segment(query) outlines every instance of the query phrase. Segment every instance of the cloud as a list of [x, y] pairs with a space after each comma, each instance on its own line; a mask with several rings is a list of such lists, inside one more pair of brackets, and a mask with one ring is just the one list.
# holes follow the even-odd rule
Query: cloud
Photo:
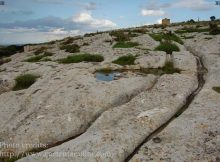
[[162, 18], [161, 18], [157, 20], [158, 25], [159, 24], [162, 24]]
[[87, 12], [82, 12], [80, 13], [75, 16], [74, 15], [73, 22], [80, 24], [88, 25], [89, 27], [94, 28], [113, 28], [117, 26], [116, 24], [109, 20], [105, 19], [96, 19], [92, 17], [91, 13]]
[[144, 16], [161, 16], [165, 15], [165, 12], [162, 10], [152, 10], [154, 9], [148, 10], [146, 9], [142, 9], [141, 11], [141, 15]]
[[171, 6], [171, 7], [178, 8], [187, 8], [189, 9], [201, 11], [213, 9], [215, 7], [213, 2], [209, 2], [205, 0], [188, 0], [180, 1], [181, 0], [174, 2]]
[[93, 10], [97, 9], [97, 4], [93, 2], [88, 2], [90, 3], [86, 3], [84, 7], [85, 7], [86, 10]]
[[33, 2], [38, 3], [42, 3], [55, 4], [61, 4], [65, 1], [63, 0], [30, 0]]
[[206, 0], [175, 0], [174, 2], [170, 3], [162, 3], [158, 0], [149, 0], [148, 3], [148, 5], [144, 7], [141, 11], [141, 15], [144, 16], [163, 16], [167, 14], [164, 11], [164, 9], [180, 8], [185, 9], [189, 9], [195, 11], [205, 11], [213, 9], [215, 7], [214, 3]]
[[[80, 13], [75, 15], [69, 18], [64, 19], [57, 17], [51, 16], [39, 19], [23, 21], [18, 21], [10, 23], [1, 23], [0, 21], [0, 36], [5, 39], [0, 39], [0, 43], [13, 43], [17, 42], [22, 43], [35, 43], [47, 41], [54, 39], [60, 39], [68, 36], [72, 36], [79, 35], [89, 32], [93, 32], [99, 30], [107, 30], [113, 28], [117, 26], [115, 23], [110, 20], [106, 19], [102, 19], [94, 18], [90, 12], [82, 12]], [[40, 37], [41, 35], [42, 39], [40, 41]], [[27, 39], [24, 38], [27, 37]]]
[[1, 6], [0, 9], [0, 14], [4, 14], [15, 15], [29, 15], [33, 14], [33, 11], [28, 10], [24, 10], [12, 8], [8, 8], [8, 6]]

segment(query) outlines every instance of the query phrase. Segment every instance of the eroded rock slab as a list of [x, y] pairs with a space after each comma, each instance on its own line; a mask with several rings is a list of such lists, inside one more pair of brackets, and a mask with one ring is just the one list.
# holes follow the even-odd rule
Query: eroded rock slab
[[[53, 162], [60, 161], [65, 162], [69, 161], [80, 162], [89, 161], [87, 162], [103, 161], [107, 162], [118, 161], [124, 161], [127, 156], [133, 151], [135, 147], [141, 143], [148, 135], [165, 122], [184, 104], [187, 97], [197, 85], [197, 78], [187, 75], [175, 74], [173, 75], [165, 75], [161, 77], [153, 88], [149, 91], [145, 91], [138, 95], [128, 103], [121, 106], [112, 108], [103, 113], [89, 129], [82, 135], [75, 139], [61, 145], [42, 152], [34, 157], [32, 156], [19, 160], [19, 162], [33, 161], [32, 162], [38, 161]], [[57, 157], [55, 154], [59, 152], [76, 153], [71, 156], [67, 156]], [[94, 156], [79, 156], [82, 152], [90, 153]], [[55, 156], [53, 157], [53, 152]]]
[[[184, 161], [203, 162], [211, 161], [215, 162], [219, 161], [220, 149], [219, 137], [220, 131], [220, 113], [219, 109], [220, 101], [220, 94], [211, 89], [215, 86], [220, 85], [220, 65], [219, 67], [220, 60], [219, 49], [220, 37], [217, 36], [207, 43], [207, 40], [205, 40], [203, 35], [201, 35], [196, 38], [197, 42], [193, 41], [187, 41], [186, 46], [195, 54], [201, 57], [208, 71], [206, 75], [206, 83], [203, 88], [192, 103], [184, 113], [180, 116], [171, 122], [163, 131], [158, 134], [154, 136], [154, 138], [142, 146], [138, 152], [129, 162], [150, 161], [180, 162]], [[155, 139], [160, 139], [158, 144], [155, 140]]]
[[[54, 75], [42, 78], [40, 78], [30, 89], [14, 92], [10, 92], [0, 95], [0, 103], [1, 107], [0, 122], [1, 122], [0, 129], [1, 131], [0, 136], [1, 142], [10, 143], [43, 143], [52, 144], [69, 138], [77, 135], [85, 131], [92, 122], [100, 115], [109, 108], [124, 104], [142, 91], [152, 86], [155, 80], [155, 76], [149, 75], [146, 77], [138, 77], [122, 78], [116, 81], [113, 81], [109, 83], [105, 82], [97, 81], [92, 73], [90, 73], [86, 70], [73, 68], [70, 66]], [[27, 148], [20, 148], [16, 149], [9, 149], [14, 152], [23, 151], [27, 151]]]
[[158, 51], [155, 51], [151, 52], [145, 55], [139, 57], [135, 62], [135, 63], [140, 65], [141, 68], [160, 68], [164, 66], [166, 62], [166, 54], [167, 53]]

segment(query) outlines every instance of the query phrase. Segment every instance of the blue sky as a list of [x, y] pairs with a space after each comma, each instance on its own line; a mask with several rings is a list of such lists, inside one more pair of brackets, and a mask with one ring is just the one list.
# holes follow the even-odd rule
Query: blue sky
[[220, 6], [215, 6], [215, 0], [110, 0], [52, 0], [5, 0], [5, 5], [0, 7], [0, 44], [11, 44], [34, 43], [38, 43], [63, 38], [69, 36], [80, 35], [88, 32], [101, 31], [105, 30], [150, 24], [160, 23], [161, 19], [166, 17], [171, 19], [172, 22], [186, 21], [192, 19], [208, 20], [210, 16], [214, 15], [218, 18], [220, 18]]

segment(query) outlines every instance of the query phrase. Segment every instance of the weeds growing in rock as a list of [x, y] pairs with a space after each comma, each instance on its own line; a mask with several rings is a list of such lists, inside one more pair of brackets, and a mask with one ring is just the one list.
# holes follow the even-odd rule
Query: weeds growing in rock
[[65, 58], [61, 59], [58, 60], [59, 63], [67, 64], [72, 63], [77, 63], [85, 61], [86, 62], [100, 62], [104, 61], [104, 57], [100, 55], [94, 54], [80, 54], [76, 55], [72, 55]]
[[126, 65], [134, 65], [135, 59], [136, 61], [136, 56], [134, 56], [130, 54], [131, 55], [123, 56], [122, 56], [112, 62], [113, 63], [120, 65], [123, 65], [121, 66]]
[[62, 50], [66, 50], [64, 51], [71, 53], [75, 53], [80, 51], [80, 46], [76, 44], [72, 44], [74, 45], [63, 45], [59, 48]]
[[38, 55], [44, 52], [49, 48], [46, 47], [42, 47], [38, 49], [33, 53], [36, 55]]
[[0, 58], [0, 65], [2, 65], [11, 61], [11, 58]]
[[220, 93], [220, 87], [213, 87], [213, 90], [219, 93]]
[[165, 66], [161, 68], [164, 73], [167, 74], [180, 73], [180, 70], [174, 67], [173, 62], [166, 62]]
[[172, 54], [173, 51], [180, 51], [179, 47], [176, 45], [172, 43], [168, 42], [161, 42], [161, 44], [155, 48], [155, 51], [163, 51], [167, 53], [168, 54]]
[[50, 52], [45, 52], [44, 54], [31, 57], [24, 61], [29, 62], [35, 62], [46, 61], [44, 60], [48, 61], [52, 61], [50, 60], [48, 60], [50, 59], [46, 57], [51, 56], [54, 54]]
[[105, 73], [107, 74], [113, 72], [113, 70], [109, 67], [107, 68], [101, 68], [95, 71], [98, 72], [106, 74]]
[[209, 32], [209, 28], [183, 28], [185, 29], [181, 29], [176, 31], [175, 32], [179, 34], [188, 33], [196, 32], [200, 33], [205, 32]]
[[115, 48], [130, 48], [140, 45], [136, 42], [118, 42], [112, 47]]
[[212, 22], [209, 24], [210, 28], [209, 34], [212, 35], [216, 35], [220, 34], [220, 29], [216, 23]]
[[19, 75], [21, 76], [16, 77], [15, 82], [16, 80], [16, 84], [13, 89], [15, 91], [29, 88], [30, 86], [36, 82], [37, 78], [38, 78], [40, 77], [32, 74], [22, 74], [24, 75]]
[[8, 57], [19, 52], [23, 52], [23, 48], [25, 47], [22, 46], [11, 45], [6, 47], [1, 47], [0, 50], [0, 58], [4, 57]]
[[157, 33], [159, 34], [152, 33], [150, 34], [149, 34], [154, 40], [162, 42], [160, 41], [164, 40], [171, 41], [171, 40], [180, 43], [178, 44], [183, 44], [183, 42], [177, 35], [170, 33], [172, 34]]
[[127, 34], [123, 31], [113, 31], [109, 34], [112, 36], [116, 37], [115, 40], [116, 41], [120, 42], [129, 41], [130, 40], [129, 35], [130, 34]]

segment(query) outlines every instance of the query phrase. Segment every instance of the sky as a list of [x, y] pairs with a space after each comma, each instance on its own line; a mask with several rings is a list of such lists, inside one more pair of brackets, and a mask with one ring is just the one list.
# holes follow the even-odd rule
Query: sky
[[180, 22], [192, 19], [197, 20], [209, 20], [210, 16], [216, 16], [216, 18], [220, 18], [220, 6], [217, 6], [215, 0], [4, 0], [5, 5], [0, 5], [0, 44], [4, 45], [13, 44], [38, 43], [61, 39], [68, 36], [84, 35], [84, 33], [100, 31], [137, 26], [160, 23], [163, 18], [170, 18], [172, 22]]

